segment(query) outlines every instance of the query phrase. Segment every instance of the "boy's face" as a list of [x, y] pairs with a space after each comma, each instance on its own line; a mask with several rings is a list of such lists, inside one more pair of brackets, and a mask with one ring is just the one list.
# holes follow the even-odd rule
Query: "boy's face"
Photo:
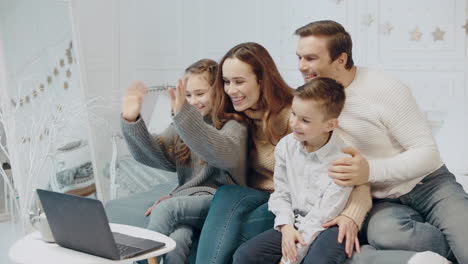
[[337, 118], [332, 118], [324, 121], [324, 115], [321, 109], [321, 105], [317, 101], [309, 99], [302, 99], [296, 96], [294, 96], [292, 104], [292, 110], [290, 118], [290, 125], [293, 130], [293, 132], [295, 139], [301, 142], [305, 141], [311, 143], [320, 138], [325, 133], [327, 133], [334, 129], [337, 125]]
[[197, 108], [200, 113], [205, 116], [211, 113], [212, 107], [212, 90], [207, 78], [206, 73], [202, 74], [188, 74], [188, 79], [186, 93], [186, 98], [189, 103]]
[[305, 83], [306, 83], [317, 77], [326, 77], [334, 79], [338, 79], [339, 71], [339, 68], [343, 66], [339, 64], [338, 59], [331, 61], [330, 55], [327, 46], [327, 37], [308, 36], [299, 38], [296, 53], [298, 57], [298, 68], [302, 75]]

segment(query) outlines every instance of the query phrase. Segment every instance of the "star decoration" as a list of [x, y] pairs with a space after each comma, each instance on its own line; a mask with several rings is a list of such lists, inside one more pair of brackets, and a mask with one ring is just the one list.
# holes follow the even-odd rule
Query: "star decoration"
[[468, 21], [467, 19], [465, 25], [464, 25], [461, 27], [465, 29], [465, 34], [468, 35]]
[[382, 25], [381, 30], [381, 32], [385, 35], [390, 35], [391, 33], [394, 28], [389, 22], [386, 22], [386, 23]]
[[441, 30], [438, 26], [434, 32], [432, 32], [432, 33], [434, 41], [439, 41], [437, 40], [443, 41], [444, 39], [444, 35], [446, 32], [442, 30]]
[[66, 75], [69, 79], [71, 76], [71, 72], [69, 68], [66, 72]]
[[52, 77], [51, 76], [47, 76], [47, 83], [50, 84], [52, 83]]
[[413, 41], [420, 41], [423, 34], [419, 29], [417, 26], [413, 31], [410, 32], [410, 40]]
[[373, 19], [372, 14], [366, 14], [368, 15], [364, 15], [362, 18], [362, 24], [369, 27], [374, 21], [374, 17]]
[[332, 2], [334, 2], [338, 5], [345, 0], [332, 0]]

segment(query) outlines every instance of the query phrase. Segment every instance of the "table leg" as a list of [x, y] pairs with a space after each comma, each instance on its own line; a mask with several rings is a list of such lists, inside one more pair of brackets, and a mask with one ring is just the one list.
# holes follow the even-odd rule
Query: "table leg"
[[153, 258], [149, 258], [148, 261], [149, 264], [158, 264], [157, 258], [155, 257], [151, 257]]

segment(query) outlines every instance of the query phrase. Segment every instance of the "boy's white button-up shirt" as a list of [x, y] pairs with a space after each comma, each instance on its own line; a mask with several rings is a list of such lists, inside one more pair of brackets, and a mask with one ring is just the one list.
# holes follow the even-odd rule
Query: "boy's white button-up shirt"
[[328, 142], [321, 148], [314, 152], [307, 152], [303, 143], [296, 140], [293, 134], [286, 135], [278, 144], [275, 149], [275, 159], [274, 182], [275, 190], [270, 197], [268, 204], [269, 210], [276, 215], [274, 227], [277, 231], [280, 225], [293, 224], [300, 232], [309, 246], [323, 229], [321, 225], [339, 215], [345, 207], [353, 187], [339, 187], [328, 175], [328, 167], [336, 159], [349, 156], [342, 151], [346, 146], [337, 133], [332, 133]]

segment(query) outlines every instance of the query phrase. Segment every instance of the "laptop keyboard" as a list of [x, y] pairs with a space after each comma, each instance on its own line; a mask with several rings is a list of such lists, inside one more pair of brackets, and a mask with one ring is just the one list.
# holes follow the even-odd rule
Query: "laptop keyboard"
[[117, 247], [120, 253], [120, 256], [124, 257], [130, 255], [134, 254], [140, 251], [141, 251], [141, 249], [121, 244], [116, 244]]

